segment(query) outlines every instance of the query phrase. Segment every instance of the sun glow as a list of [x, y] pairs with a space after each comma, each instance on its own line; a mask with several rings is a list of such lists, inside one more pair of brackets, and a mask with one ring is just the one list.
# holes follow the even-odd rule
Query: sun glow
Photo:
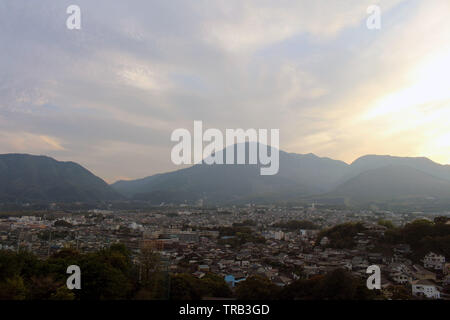
[[445, 50], [441, 50], [437, 53], [429, 56], [413, 69], [409, 77], [410, 85], [406, 87], [381, 98], [361, 117], [365, 121], [381, 121], [385, 126], [384, 135], [389, 136], [399, 133], [413, 134], [417, 139], [417, 147], [415, 152], [428, 156], [437, 161], [450, 164], [450, 51], [450, 45]]

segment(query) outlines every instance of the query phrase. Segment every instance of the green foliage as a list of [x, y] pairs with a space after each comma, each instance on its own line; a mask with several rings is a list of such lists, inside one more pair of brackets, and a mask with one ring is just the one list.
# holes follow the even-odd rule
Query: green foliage
[[388, 290], [390, 297], [393, 300], [409, 300], [412, 298], [411, 291], [404, 286], [400, 285], [396, 285], [389, 287]]
[[201, 298], [201, 294], [200, 290], [196, 285], [196, 280], [193, 276], [186, 274], [180, 274], [172, 277], [171, 278], [170, 295], [170, 299], [175, 300], [197, 300]]
[[75, 294], [65, 286], [61, 286], [56, 289], [55, 293], [52, 294], [49, 299], [52, 300], [75, 300]]
[[232, 295], [231, 291], [223, 278], [211, 273], [207, 273], [204, 277], [200, 279], [188, 274], [179, 274], [171, 277], [170, 290], [170, 299], [175, 300], [196, 300], [205, 297], [229, 297]]
[[[45, 260], [39, 260], [32, 254], [25, 252], [0, 251], [0, 297], [4, 299], [14, 299], [23, 297], [29, 299], [100, 299], [125, 299], [131, 296], [134, 283], [132, 271], [133, 267], [130, 257], [124, 246], [120, 245], [115, 245], [110, 248], [93, 253], [81, 254], [71, 249], [64, 249]], [[82, 276], [82, 290], [76, 290], [69, 292], [65, 291], [67, 276], [66, 270], [69, 265], [80, 265]]]
[[203, 297], [207, 296], [208, 297], [231, 297], [232, 293], [229, 287], [223, 279], [224, 278], [212, 273], [208, 273], [203, 278], [198, 281], [198, 283], [201, 289], [201, 293]]
[[412, 258], [417, 261], [430, 251], [450, 257], [450, 225], [438, 222], [437, 224], [424, 219], [420, 219], [406, 225], [402, 228], [398, 228], [389, 230], [385, 233], [385, 240], [389, 243], [394, 244], [405, 243], [410, 245], [414, 253], [413, 253]]
[[141, 253], [139, 257], [139, 271], [140, 277], [139, 290], [135, 298], [139, 300], [162, 299], [166, 299], [168, 295], [168, 288], [169, 282], [168, 275], [162, 271], [162, 267], [160, 254], [151, 248], [141, 248]]
[[444, 224], [450, 221], [450, 217], [440, 216], [434, 218], [434, 223], [437, 224], [441, 223]]
[[378, 222], [378, 225], [386, 227], [388, 229], [394, 229], [395, 227], [391, 220], [380, 219]]
[[263, 263], [272, 266], [272, 267], [277, 269], [282, 273], [286, 274], [290, 274], [293, 273], [302, 278], [305, 277], [304, 270], [303, 266], [298, 266], [290, 264], [286, 264], [276, 259], [272, 259], [266, 258], [264, 260], [263, 258]]
[[226, 237], [230, 236], [234, 238], [226, 239], [220, 239], [218, 243], [223, 245], [228, 244], [235, 248], [239, 247], [245, 243], [249, 242], [258, 243], [265, 243], [264, 237], [255, 234], [252, 229], [246, 226], [235, 226], [231, 227], [223, 227], [219, 228], [219, 237]]
[[0, 282], [0, 300], [24, 300], [26, 297], [27, 290], [24, 284], [23, 278], [18, 275], [14, 275], [13, 277], [9, 278], [2, 282]]
[[317, 276], [307, 280], [303, 279], [295, 281], [283, 289], [279, 296], [281, 299], [290, 300], [302, 299], [303, 300], [362, 300], [373, 299], [375, 296], [373, 292], [367, 289], [363, 281], [355, 278], [348, 272], [342, 269], [336, 269], [323, 276]]
[[57, 227], [61, 227], [72, 228], [73, 226], [72, 224], [66, 221], [62, 220], [58, 220], [54, 222], [54, 226]]
[[[377, 297], [373, 291], [367, 290], [364, 283], [346, 271], [338, 269], [327, 274], [309, 279], [300, 279], [283, 288], [276, 285], [266, 278], [259, 276], [252, 276], [237, 285], [234, 295], [222, 277], [208, 272], [203, 278], [199, 279], [189, 274], [168, 275], [161, 267], [158, 254], [149, 251], [149, 275], [145, 279], [132, 262], [129, 251], [122, 245], [114, 245], [109, 248], [92, 253], [82, 254], [72, 249], [64, 249], [45, 260], [39, 260], [32, 254], [25, 252], [0, 251], [0, 299], [13, 300], [29, 299], [36, 300], [76, 300], [153, 299], [196, 300], [205, 297], [235, 297], [239, 299], [249, 300], [260, 299], [264, 300], [277, 299], [345, 299], [372, 299]], [[67, 267], [73, 264], [80, 266], [82, 290], [68, 290], [66, 286]], [[399, 288], [391, 295], [400, 299], [405, 293]]]
[[252, 276], [243, 281], [237, 284], [236, 293], [237, 299], [242, 300], [272, 300], [277, 298], [277, 296], [281, 289], [277, 285], [273, 284], [270, 280], [264, 277], [260, 276]]
[[[61, 231], [52, 231], [51, 234], [51, 239], [55, 240], [56, 239], [63, 239], [67, 237], [70, 233], [69, 232], [64, 230], [59, 230]], [[48, 241], [50, 238], [50, 231], [48, 230], [43, 230], [38, 233], [38, 238], [42, 240]]]
[[346, 223], [334, 226], [334, 227], [321, 231], [318, 236], [318, 241], [319, 241], [326, 236], [330, 241], [329, 247], [344, 249], [342, 248], [352, 248], [355, 246], [354, 237], [358, 233], [363, 232], [367, 229], [362, 225], [364, 224], [357, 222], [359, 223]]

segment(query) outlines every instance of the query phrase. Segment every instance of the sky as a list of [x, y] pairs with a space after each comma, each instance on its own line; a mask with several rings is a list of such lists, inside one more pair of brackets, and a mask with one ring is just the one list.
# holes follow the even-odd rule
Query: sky
[[[190, 0], [151, 1], [87, 0], [1, 0], [0, 8], [0, 153], [24, 153], [48, 155], [59, 160], [78, 162], [109, 183], [122, 179], [133, 179], [177, 169], [169, 157], [175, 143], [170, 140], [171, 132], [178, 128], [192, 129], [194, 120], [202, 120], [204, 128], [233, 129], [263, 128], [280, 130], [280, 150], [297, 153], [310, 153], [350, 162], [365, 154], [389, 154], [399, 156], [424, 156], [443, 164], [450, 164], [450, 0], [298, 0], [294, 1]], [[73, 3], [81, 8], [81, 30], [68, 30], [66, 8]], [[366, 25], [369, 5], [378, 5], [381, 9], [381, 29], [369, 30]]]

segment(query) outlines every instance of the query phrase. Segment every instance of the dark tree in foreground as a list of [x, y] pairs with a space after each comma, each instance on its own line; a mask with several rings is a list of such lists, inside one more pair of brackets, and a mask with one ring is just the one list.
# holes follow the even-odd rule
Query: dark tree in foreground
[[276, 299], [278, 294], [281, 288], [274, 284], [268, 279], [264, 277], [260, 276], [251, 276], [242, 282], [238, 283], [236, 290], [236, 295], [237, 299], [244, 300], [269, 300]]

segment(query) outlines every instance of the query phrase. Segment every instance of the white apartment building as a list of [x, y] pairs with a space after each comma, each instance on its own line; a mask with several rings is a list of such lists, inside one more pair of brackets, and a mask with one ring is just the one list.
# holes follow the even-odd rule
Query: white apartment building
[[442, 270], [444, 269], [445, 261], [445, 257], [441, 255], [436, 254], [432, 252], [429, 252], [424, 258], [423, 263], [424, 261], [424, 267], [430, 269], [438, 270]]
[[419, 281], [414, 281], [412, 284], [412, 294], [416, 296], [422, 296], [433, 299], [440, 299], [440, 293], [437, 287], [433, 282], [426, 280], [417, 280]]

